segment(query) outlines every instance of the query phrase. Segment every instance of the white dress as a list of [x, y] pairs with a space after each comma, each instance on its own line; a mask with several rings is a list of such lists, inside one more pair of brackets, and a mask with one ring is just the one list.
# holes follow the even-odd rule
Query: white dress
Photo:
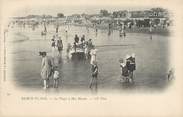
[[94, 65], [93, 64], [93, 62], [96, 61], [96, 52], [97, 50], [96, 49], [92, 49], [90, 52], [91, 58], [90, 64]]
[[54, 79], [58, 79], [59, 77], [59, 72], [58, 71], [54, 71], [53, 79], [54, 77]]

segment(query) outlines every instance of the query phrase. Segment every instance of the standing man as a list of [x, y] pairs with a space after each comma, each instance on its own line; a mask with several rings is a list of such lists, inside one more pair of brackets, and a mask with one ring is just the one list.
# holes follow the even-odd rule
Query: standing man
[[85, 40], [85, 36], [84, 34], [81, 38], [81, 47], [84, 48]]
[[79, 43], [79, 38], [77, 34], [76, 33], [74, 40], [74, 42]]
[[98, 80], [97, 82], [98, 78], [97, 80], [98, 74], [98, 68], [97, 61], [94, 61], [92, 66], [91, 69], [92, 74], [90, 75], [92, 75], [92, 79], [91, 79], [89, 88], [93, 88], [91, 87], [94, 86], [96, 91], [97, 89], [98, 82], [97, 84]]
[[152, 21], [150, 19], [149, 24], [149, 28], [150, 38], [152, 41], [152, 30], [153, 24], [152, 26]]
[[56, 33], [58, 33], [59, 26], [57, 24], [56, 29]]
[[57, 41], [57, 46], [59, 54], [61, 54], [61, 53], [63, 49], [63, 44], [60, 36], [59, 39]]
[[110, 22], [108, 25], [108, 35], [110, 36], [111, 35], [111, 31], [112, 25]]

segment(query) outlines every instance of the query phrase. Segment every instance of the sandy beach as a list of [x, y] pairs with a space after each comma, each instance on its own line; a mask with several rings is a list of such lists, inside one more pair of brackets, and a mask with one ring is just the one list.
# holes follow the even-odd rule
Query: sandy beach
[[[61, 75], [58, 91], [61, 92], [70, 92], [89, 91], [89, 83], [91, 76], [91, 67], [88, 60], [78, 61], [74, 61], [67, 59], [66, 54], [66, 47], [67, 43], [73, 43], [74, 35], [78, 34], [80, 38], [84, 33], [87, 41], [90, 37], [98, 50], [97, 55], [98, 64], [99, 68], [98, 85], [98, 92], [108, 91], [106, 92], [117, 91], [122, 92], [126, 90], [132, 90], [155, 91], [164, 90], [167, 85], [167, 75], [169, 68], [169, 36], [153, 34], [153, 38], [151, 41], [149, 34], [141, 33], [127, 33], [126, 39], [119, 37], [119, 31], [115, 30], [109, 37], [107, 30], [101, 30], [99, 29], [97, 35], [93, 28], [89, 28], [89, 32], [87, 32], [86, 27], [74, 26], [69, 26], [69, 27], [63, 25], [60, 28], [58, 33], [61, 37], [63, 42], [64, 48], [61, 59], [61, 64], [59, 64], [59, 68]], [[12, 62], [13, 63], [8, 66], [12, 67], [13, 75], [10, 80], [18, 87], [23, 90], [33, 90], [38, 91], [42, 90], [42, 83], [40, 75], [41, 59], [39, 55], [39, 51], [44, 51], [48, 52], [48, 56], [51, 56], [51, 39], [56, 29], [51, 25], [47, 27], [49, 33], [45, 36], [41, 36], [41, 32], [43, 28], [41, 26], [37, 28], [33, 31], [31, 28], [27, 28], [23, 29], [19, 27], [15, 27], [10, 29], [8, 33], [7, 42], [10, 47], [7, 51], [7, 57], [11, 58]], [[119, 81], [120, 77], [120, 73], [119, 58], [125, 58], [126, 54], [130, 54], [135, 52], [136, 58], [137, 69], [134, 74], [134, 79], [135, 83], [131, 86], [126, 86], [122, 85]], [[66, 37], [65, 28], [68, 28], [68, 40]], [[52, 78], [50, 87], [52, 87]], [[53, 91], [53, 88], [48, 89]], [[55, 58], [56, 61], [59, 58]]]

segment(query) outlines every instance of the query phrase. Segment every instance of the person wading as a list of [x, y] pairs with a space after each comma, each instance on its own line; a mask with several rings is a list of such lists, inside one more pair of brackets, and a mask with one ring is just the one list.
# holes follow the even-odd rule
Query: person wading
[[59, 54], [62, 54], [63, 46], [63, 44], [60, 36], [58, 41], [57, 39], [57, 46]]
[[90, 64], [93, 65], [94, 65], [94, 63], [97, 59], [97, 48], [96, 50], [94, 44], [90, 52], [91, 57]]
[[91, 68], [91, 72], [92, 78], [91, 79], [89, 88], [93, 89], [92, 88], [94, 85], [95, 90], [97, 90], [98, 82], [97, 84], [98, 80], [97, 82], [98, 78], [97, 80], [98, 76], [98, 68], [97, 61], [94, 61], [92, 67]]
[[49, 79], [52, 75], [52, 69], [53, 63], [51, 58], [47, 57], [47, 53], [45, 52], [40, 52], [40, 56], [42, 56], [41, 72], [41, 77], [43, 81], [43, 89], [45, 89], [49, 87]]
[[119, 60], [120, 64], [121, 72], [121, 77], [120, 81], [122, 82], [126, 82], [128, 80], [129, 74], [126, 64], [123, 59], [121, 59]]

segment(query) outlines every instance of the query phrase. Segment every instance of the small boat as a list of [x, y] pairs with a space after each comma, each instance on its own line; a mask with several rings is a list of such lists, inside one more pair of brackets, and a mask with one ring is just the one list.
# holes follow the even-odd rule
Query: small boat
[[71, 59], [74, 60], [84, 60], [85, 58], [85, 53], [83, 48], [76, 48], [76, 51], [73, 47], [70, 52], [71, 56]]

